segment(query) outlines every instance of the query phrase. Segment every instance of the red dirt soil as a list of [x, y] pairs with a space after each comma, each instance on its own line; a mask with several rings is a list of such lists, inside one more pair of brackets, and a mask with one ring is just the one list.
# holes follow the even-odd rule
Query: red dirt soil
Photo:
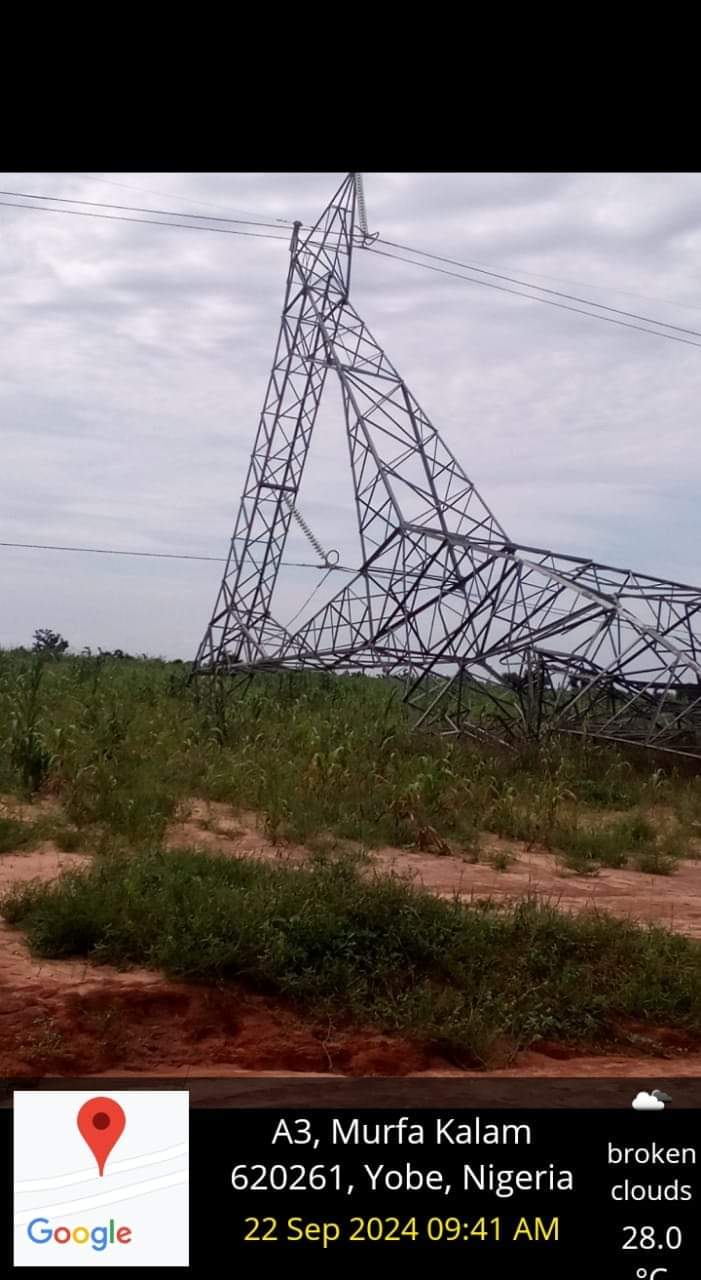
[[[373, 860], [380, 869], [409, 877], [429, 891], [445, 897], [512, 899], [534, 894], [553, 903], [560, 909], [575, 912], [594, 907], [626, 919], [658, 924], [701, 941], [701, 860], [681, 861], [672, 875], [652, 875], [636, 871], [603, 868], [594, 876], [576, 874], [563, 869], [553, 853], [544, 848], [483, 833], [480, 852], [481, 859], [505, 852], [512, 861], [503, 872], [484, 862], [473, 863], [455, 855], [446, 856], [387, 847], [372, 851]], [[301, 861], [308, 855], [302, 846], [272, 844], [260, 831], [252, 814], [233, 815], [228, 805], [196, 800], [169, 830], [166, 844], [171, 848], [197, 848], [230, 856], [254, 856], [269, 860]]]
[[[462, 1069], [422, 1044], [360, 1027], [319, 1025], [272, 997], [249, 992], [237, 984], [223, 990], [166, 981], [160, 974], [143, 970], [122, 971], [77, 960], [38, 961], [30, 954], [21, 932], [0, 921], [0, 1076], [130, 1074], [183, 1077], [252, 1075], [423, 1076], [696, 1076], [701, 1075], [701, 1043], [670, 1029], [628, 1025], [625, 1029], [638, 1035], [639, 1051], [612, 1055], [586, 1054], [557, 1044], [539, 1043], [498, 1070]], [[582, 876], [560, 879], [552, 855], [509, 843], [509, 850], [518, 860], [505, 872], [447, 857], [383, 849], [374, 855], [379, 865], [415, 877], [433, 892], [517, 897], [527, 891], [552, 894], [556, 884], [561, 905], [576, 910], [593, 903], [618, 914], [670, 924], [691, 936], [701, 937], [701, 867], [694, 862], [667, 878], [620, 872], [603, 873], [594, 881]], [[232, 856], [302, 859], [303, 848], [274, 848], [257, 830], [249, 817], [233, 818], [228, 807], [195, 803], [188, 817], [170, 829], [169, 847], [197, 846]], [[49, 879], [89, 861], [88, 855], [62, 853], [49, 841], [33, 851], [0, 856], [0, 891], [16, 880]], [[650, 1051], [640, 1056], [646, 1041]]]

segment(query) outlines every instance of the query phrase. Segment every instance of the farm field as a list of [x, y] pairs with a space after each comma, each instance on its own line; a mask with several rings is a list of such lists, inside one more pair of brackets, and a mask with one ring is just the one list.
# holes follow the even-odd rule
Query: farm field
[[0, 961], [4, 1074], [291, 1072], [364, 1075], [473, 1072], [599, 1074], [681, 1074], [701, 1071], [701, 779], [688, 762], [628, 755], [589, 742], [552, 742], [519, 754], [489, 752], [468, 743], [410, 731], [395, 683], [384, 679], [302, 675], [259, 678], [241, 700], [227, 683], [188, 682], [185, 664], [104, 655], [73, 657], [5, 651], [0, 653]]

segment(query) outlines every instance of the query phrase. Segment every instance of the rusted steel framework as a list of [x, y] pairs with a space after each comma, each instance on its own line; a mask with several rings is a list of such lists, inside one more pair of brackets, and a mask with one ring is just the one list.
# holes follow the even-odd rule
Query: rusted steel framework
[[[335, 671], [365, 670], [403, 677], [405, 700], [420, 723], [438, 723], [443, 731], [508, 742], [554, 731], [625, 742], [701, 756], [701, 589], [515, 543], [487, 506], [349, 300], [352, 248], [369, 240], [364, 212], [356, 230], [360, 182], [350, 173], [306, 237], [295, 224], [281, 325], [275, 357], [224, 575], [213, 614], [195, 661], [195, 674], [224, 673], [248, 679], [255, 671], [308, 668]], [[359, 566], [330, 600], [293, 631], [273, 618], [271, 604], [292, 517], [308, 529], [295, 504], [326, 378], [331, 370], [341, 386], [361, 550]], [[307, 529], [327, 572], [349, 573], [327, 556]]]

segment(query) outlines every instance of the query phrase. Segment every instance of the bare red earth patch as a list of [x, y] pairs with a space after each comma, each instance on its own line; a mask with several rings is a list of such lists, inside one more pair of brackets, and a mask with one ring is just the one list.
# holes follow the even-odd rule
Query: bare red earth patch
[[271, 1071], [357, 1075], [403, 1075], [447, 1065], [428, 1050], [401, 1038], [362, 1028], [333, 1029], [313, 1024], [271, 998], [244, 992], [237, 988], [222, 990], [171, 983], [144, 988], [105, 983], [88, 991], [50, 994], [30, 999], [4, 988], [0, 997], [0, 1024], [3, 1033], [0, 1051], [0, 1075], [9, 1076], [136, 1071], [158, 1076], [184, 1070], [196, 1076], [198, 1068], [217, 1069], [223, 1077], [232, 1071]]

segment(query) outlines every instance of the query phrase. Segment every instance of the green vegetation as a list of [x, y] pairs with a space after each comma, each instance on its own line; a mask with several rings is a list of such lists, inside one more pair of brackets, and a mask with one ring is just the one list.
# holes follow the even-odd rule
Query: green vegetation
[[12, 818], [0, 816], [0, 854], [28, 847], [32, 843], [33, 831], [32, 826]]
[[58, 633], [46, 628], [35, 630], [34, 635], [33, 651], [50, 654], [53, 656], [61, 656], [69, 647], [69, 642]]
[[[82, 830], [69, 826], [61, 816], [44, 815], [38, 816], [32, 821], [25, 821], [17, 817], [0, 815], [0, 854], [27, 851], [43, 842], [52, 841], [61, 851], [70, 852], [88, 848], [92, 849], [104, 847], [106, 842], [104, 833], [88, 829]], [[109, 844], [114, 845], [113, 839]]]
[[[670, 870], [679, 856], [692, 856], [701, 832], [701, 779], [671, 760], [664, 770], [592, 742], [556, 740], [537, 749], [492, 753], [469, 742], [411, 730], [401, 700], [401, 685], [391, 680], [303, 673], [257, 677], [243, 697], [234, 682], [202, 679], [188, 686], [186, 664], [105, 654], [73, 656], [49, 651], [0, 651], [0, 794], [56, 796], [71, 827], [130, 847], [157, 846], [180, 801], [196, 796], [258, 813], [272, 839], [306, 841], [322, 836], [374, 846], [389, 844], [446, 853], [450, 848], [475, 855], [482, 830], [552, 848], [574, 869], [593, 872], [603, 865]], [[62, 836], [73, 848], [78, 837], [66, 829]], [[662, 830], [652, 812], [667, 813]]]
[[[395, 877], [379, 874], [358, 850], [388, 844], [485, 861], [507, 873], [514, 855], [509, 847], [479, 850], [483, 831], [551, 848], [566, 868], [589, 875], [608, 865], [662, 876], [701, 847], [701, 776], [673, 760], [664, 766], [587, 741], [554, 741], [512, 753], [409, 728], [398, 681], [317, 674], [272, 675], [256, 679], [243, 697], [236, 683], [204, 679], [189, 685], [186, 665], [113, 654], [70, 656], [57, 646], [0, 653], [0, 796], [48, 800], [24, 822], [9, 807], [0, 818], [0, 854], [51, 839], [63, 850], [89, 849], [98, 855], [89, 866], [50, 883], [14, 884], [0, 904], [4, 918], [25, 930], [31, 947], [40, 957], [85, 956], [96, 962], [148, 965], [177, 978], [212, 983], [240, 981], [333, 1021], [372, 1025], [429, 1041], [461, 1063], [492, 1063], [540, 1038], [601, 1045], [626, 1041], [625, 1020], [659, 1023], [701, 1035], [701, 947], [681, 936], [593, 913], [571, 916], [531, 899], [507, 906], [440, 900]], [[302, 867], [161, 849], [165, 832], [180, 803], [195, 797], [256, 813], [272, 840], [304, 842], [312, 853]], [[48, 1060], [58, 1053], [51, 1028], [37, 1031]]]
[[616, 818], [604, 825], [584, 828], [576, 823], [559, 822], [553, 826], [552, 840], [556, 847], [563, 851], [565, 864], [579, 872], [587, 872], [601, 865], [612, 867], [624, 867], [631, 858], [635, 867], [643, 854], [653, 854], [657, 848], [658, 835], [651, 823], [638, 811], [634, 811], [629, 815]]
[[484, 1062], [543, 1037], [602, 1044], [626, 1039], [617, 1020], [631, 1018], [701, 1032], [701, 947], [661, 929], [646, 929], [591, 912], [574, 918], [531, 900], [507, 908], [439, 900], [396, 877], [377, 875], [353, 857], [317, 854], [308, 866], [293, 868], [184, 851], [168, 854], [145, 850], [131, 855], [109, 855], [95, 860], [89, 869], [65, 874], [54, 884], [18, 883], [1, 903], [5, 919], [24, 928], [33, 951], [44, 958], [81, 955], [98, 962], [146, 964], [177, 978], [215, 983], [239, 978], [259, 990], [282, 996], [308, 1011], [415, 1036], [435, 1043], [459, 1061]]

